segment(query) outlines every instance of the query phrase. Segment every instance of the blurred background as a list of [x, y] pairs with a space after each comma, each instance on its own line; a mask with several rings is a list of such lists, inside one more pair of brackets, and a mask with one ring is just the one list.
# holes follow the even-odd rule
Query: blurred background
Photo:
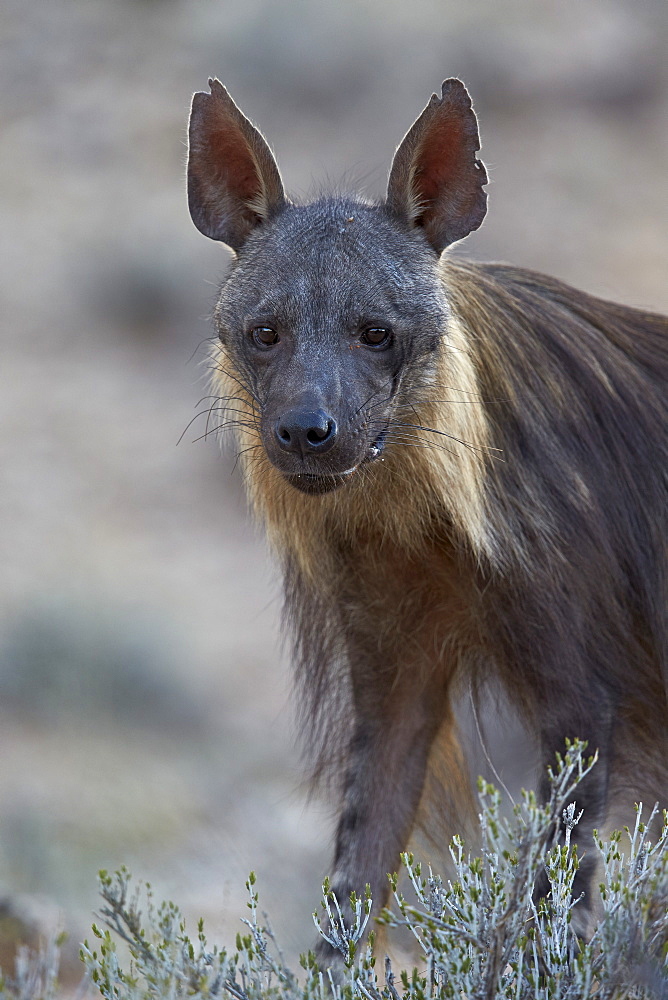
[[[445, 76], [461, 76], [473, 94], [491, 180], [489, 218], [456, 252], [473, 258], [502, 259], [544, 270], [595, 293], [652, 309], [667, 310], [668, 14], [664, 0], [339, 0], [331, 4], [291, 0], [4, 0], [0, 30], [0, 248], [0, 939], [11, 940], [59, 920], [71, 931], [74, 952], [97, 904], [95, 871], [123, 863], [181, 905], [191, 922], [204, 915], [212, 938], [231, 941], [245, 910], [244, 878], [256, 868], [263, 903], [290, 957], [310, 945], [317, 886], [328, 864], [332, 818], [322, 802], [306, 802], [288, 702], [291, 676], [278, 639], [279, 589], [259, 531], [250, 522], [233, 463], [196, 419], [176, 446], [207, 390], [204, 360], [216, 287], [228, 262], [228, 250], [201, 237], [189, 221], [184, 186], [186, 123], [191, 94], [216, 74], [273, 145], [289, 190], [297, 197], [341, 181], [380, 196], [395, 146]], [[497, 767], [513, 777], [521, 737], [499, 726], [490, 739]], [[472, 737], [474, 768], [484, 766]]]

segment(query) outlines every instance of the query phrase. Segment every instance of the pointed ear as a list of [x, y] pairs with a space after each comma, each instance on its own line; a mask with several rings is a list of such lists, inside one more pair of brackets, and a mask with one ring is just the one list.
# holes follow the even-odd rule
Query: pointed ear
[[242, 113], [219, 81], [209, 79], [210, 93], [196, 93], [193, 98], [189, 127], [188, 202], [193, 222], [204, 235], [227, 244], [236, 251], [240, 249], [253, 229], [269, 218], [285, 204], [284, 190], [275, 160], [264, 138]]
[[441, 98], [434, 94], [427, 106], [403, 139], [394, 157], [388, 184], [387, 203], [390, 209], [413, 225], [423, 227], [428, 240], [439, 254], [448, 245], [463, 238], [481, 225], [486, 212], [486, 194], [482, 187], [488, 182], [485, 167], [475, 156], [480, 147], [477, 122], [468, 92], [460, 80], [450, 79], [443, 82]]

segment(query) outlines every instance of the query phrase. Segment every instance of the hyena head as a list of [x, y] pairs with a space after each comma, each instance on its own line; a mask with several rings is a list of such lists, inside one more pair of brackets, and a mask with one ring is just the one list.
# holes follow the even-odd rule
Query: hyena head
[[486, 209], [485, 168], [476, 158], [479, 143], [476, 119], [465, 87], [457, 80], [446, 81], [408, 132], [394, 158], [385, 202], [373, 205], [357, 198], [327, 197], [306, 205], [295, 205], [286, 198], [277, 165], [263, 137], [243, 115], [218, 81], [213, 79], [210, 92], [194, 95], [189, 134], [188, 194], [192, 219], [203, 234], [229, 245], [236, 259], [224, 284], [215, 314], [229, 375], [237, 386], [237, 405], [244, 409], [240, 424], [253, 425], [271, 462], [289, 484], [304, 493], [325, 493], [345, 485], [359, 468], [380, 458], [391, 427], [400, 426], [411, 405], [433, 381], [437, 355], [447, 323], [448, 303], [437, 265], [442, 249], [480, 226]]

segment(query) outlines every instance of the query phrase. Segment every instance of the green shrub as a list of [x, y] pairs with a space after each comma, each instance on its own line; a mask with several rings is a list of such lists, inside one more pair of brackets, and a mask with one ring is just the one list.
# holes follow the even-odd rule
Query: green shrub
[[[583, 744], [573, 743], [557, 761], [549, 804], [540, 806], [528, 792], [509, 820], [501, 816], [499, 792], [481, 782], [481, 854], [471, 857], [458, 837], [450, 845], [454, 876], [446, 881], [421, 867], [409, 853], [402, 858], [415, 899], [408, 900], [399, 892], [397, 875], [391, 877], [394, 905], [379, 918], [388, 928], [409, 927], [423, 954], [422, 964], [397, 978], [387, 957], [379, 974], [372, 940], [363, 944], [371, 907], [370, 895], [352, 896], [346, 916], [326, 881], [323, 890], [323, 921], [314, 914], [316, 926], [342, 956], [335, 972], [318, 969], [313, 953], [303, 956], [300, 974], [288, 969], [265, 918], [260, 919], [254, 874], [248, 879], [249, 911], [233, 951], [208, 945], [201, 921], [194, 939], [188, 935], [181, 913], [173, 903], [155, 904], [149, 885], [133, 887], [128, 871], [100, 875], [104, 929], [93, 926], [94, 943], [84, 942], [81, 953], [90, 986], [106, 1000], [164, 1000], [172, 998], [255, 1000], [343, 1000], [430, 1000], [434, 998], [514, 998], [518, 1000], [668, 998], [668, 815], [654, 843], [650, 840], [657, 809], [643, 822], [640, 807], [623, 849], [623, 835], [616, 832], [606, 844], [595, 835], [595, 846], [601, 855], [604, 880], [600, 887], [601, 920], [590, 940], [580, 940], [572, 927], [573, 910], [582, 902], [571, 895], [579, 858], [570, 836], [579, 819], [573, 799], [578, 783], [596, 762], [583, 757]], [[43, 970], [30, 978], [26, 961], [14, 980], [0, 986], [0, 1000], [56, 1000], [55, 975], [44, 971], [45, 953], [32, 961]], [[551, 887], [547, 898], [536, 905], [533, 899], [534, 880], [545, 870]], [[554, 830], [562, 818], [566, 829], [565, 843], [555, 843]], [[130, 959], [119, 957], [118, 940], [125, 942]]]

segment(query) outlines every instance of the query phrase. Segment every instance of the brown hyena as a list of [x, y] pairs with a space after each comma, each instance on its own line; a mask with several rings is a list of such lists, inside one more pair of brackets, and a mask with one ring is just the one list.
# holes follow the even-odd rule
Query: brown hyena
[[[216, 304], [216, 403], [234, 426], [251, 503], [264, 522], [284, 572], [286, 614], [305, 702], [304, 727], [318, 774], [333, 774], [341, 794], [332, 885], [340, 898], [370, 882], [376, 907], [387, 900], [387, 879], [409, 837], [433, 761], [439, 759], [442, 812], [451, 815], [470, 788], [451, 705], [463, 682], [476, 690], [491, 677], [501, 684], [535, 734], [547, 764], [568, 736], [579, 736], [600, 752], [600, 762], [578, 791], [581, 838], [605, 823], [630, 793], [665, 799], [667, 787], [666, 463], [666, 318], [591, 297], [542, 274], [506, 265], [457, 263], [444, 251], [480, 225], [486, 212], [486, 172], [480, 160], [477, 121], [462, 82], [448, 79], [411, 128], [395, 153], [384, 202], [336, 196], [296, 205], [286, 197], [276, 162], [263, 138], [215, 79], [208, 93], [195, 94], [190, 125], [189, 200], [193, 221], [205, 235], [228, 244], [236, 256]], [[579, 888], [587, 892], [593, 872], [588, 856], [578, 874]]]

